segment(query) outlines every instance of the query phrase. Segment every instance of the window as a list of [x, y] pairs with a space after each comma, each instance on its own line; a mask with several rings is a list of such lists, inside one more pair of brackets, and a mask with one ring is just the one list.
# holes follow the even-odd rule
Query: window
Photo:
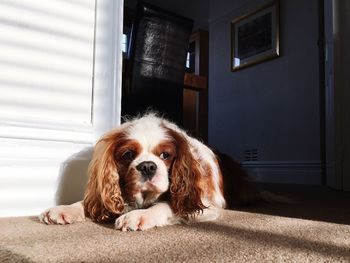
[[73, 173], [85, 175], [89, 155], [80, 154], [91, 148], [98, 137], [107, 130], [119, 124], [120, 112], [120, 103], [121, 71], [122, 1], [104, 0], [99, 1], [91, 0], [53, 0], [47, 1], [25, 0], [0, 1], [0, 85], [1, 89], [0, 108], [0, 216], [9, 216], [38, 214], [44, 209], [55, 204], [56, 191], [64, 169], [72, 159], [77, 159], [81, 162], [70, 176], [78, 176]]
[[128, 49], [128, 38], [127, 34], [123, 34], [122, 39], [122, 49], [123, 53], [127, 53]]
[[189, 69], [190, 67], [190, 52], [187, 52], [186, 63], [186, 69]]

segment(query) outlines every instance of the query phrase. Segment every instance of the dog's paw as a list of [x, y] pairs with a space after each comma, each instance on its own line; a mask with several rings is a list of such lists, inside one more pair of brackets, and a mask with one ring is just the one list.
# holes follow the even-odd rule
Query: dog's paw
[[61, 225], [70, 224], [76, 222], [84, 221], [84, 212], [78, 207], [70, 205], [61, 205], [49, 209], [45, 211], [39, 215], [39, 219], [42, 223], [49, 224], [57, 224]]
[[155, 227], [156, 225], [147, 209], [141, 209], [137, 210], [134, 210], [122, 215], [118, 218], [116, 219], [115, 226], [116, 229], [124, 231], [142, 231]]

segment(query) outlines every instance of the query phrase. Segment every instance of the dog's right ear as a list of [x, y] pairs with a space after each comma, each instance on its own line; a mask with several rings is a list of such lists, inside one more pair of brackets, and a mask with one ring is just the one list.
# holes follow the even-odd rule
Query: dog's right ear
[[119, 130], [115, 130], [103, 136], [97, 143], [94, 149], [93, 156], [88, 169], [89, 178], [86, 189], [84, 199], [84, 207], [86, 215], [96, 222], [110, 222], [119, 216], [124, 211], [124, 201], [121, 194], [121, 190], [119, 184], [119, 177], [117, 164], [114, 158], [114, 154], [116, 146], [120, 140], [123, 140], [123, 133]]
[[171, 172], [170, 195], [170, 204], [175, 214], [187, 220], [194, 217], [203, 212], [203, 209], [207, 207], [202, 203], [203, 189], [203, 185], [201, 182], [202, 175], [203, 170], [199, 162], [195, 160], [191, 151], [189, 142], [187, 140], [182, 134], [170, 128], [166, 128], [169, 135], [174, 141], [177, 150], [176, 157], [172, 166]]

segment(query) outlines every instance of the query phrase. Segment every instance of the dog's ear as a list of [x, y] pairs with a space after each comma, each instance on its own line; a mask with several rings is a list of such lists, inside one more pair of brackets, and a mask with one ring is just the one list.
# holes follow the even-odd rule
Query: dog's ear
[[197, 214], [202, 212], [205, 207], [202, 202], [203, 186], [201, 185], [202, 167], [194, 157], [189, 144], [185, 136], [179, 132], [168, 128], [168, 132], [171, 138], [173, 139], [177, 149], [177, 154], [171, 169], [170, 182], [170, 203], [173, 210], [176, 215], [186, 219], [192, 218]]
[[118, 131], [111, 132], [102, 137], [95, 146], [93, 157], [90, 163], [88, 171], [89, 175], [89, 180], [86, 188], [84, 200], [84, 206], [86, 215], [96, 222], [108, 222], [119, 216], [124, 211], [124, 201], [122, 197], [119, 182], [118, 168], [114, 156], [115, 149], [118, 144], [118, 141], [123, 140], [123, 136], [122, 132], [118, 130]]

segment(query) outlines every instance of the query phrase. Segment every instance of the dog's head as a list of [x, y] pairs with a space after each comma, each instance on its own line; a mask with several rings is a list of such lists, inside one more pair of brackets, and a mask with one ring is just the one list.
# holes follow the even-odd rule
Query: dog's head
[[191, 151], [191, 146], [184, 132], [175, 125], [151, 114], [125, 123], [118, 128], [104, 135], [95, 146], [93, 158], [89, 167], [89, 180], [85, 194], [84, 205], [87, 215], [98, 222], [103, 222], [112, 220], [130, 209], [148, 207], [161, 197], [167, 198], [175, 214], [185, 218], [201, 211], [204, 207], [201, 198], [202, 194], [201, 179], [201, 167]]

